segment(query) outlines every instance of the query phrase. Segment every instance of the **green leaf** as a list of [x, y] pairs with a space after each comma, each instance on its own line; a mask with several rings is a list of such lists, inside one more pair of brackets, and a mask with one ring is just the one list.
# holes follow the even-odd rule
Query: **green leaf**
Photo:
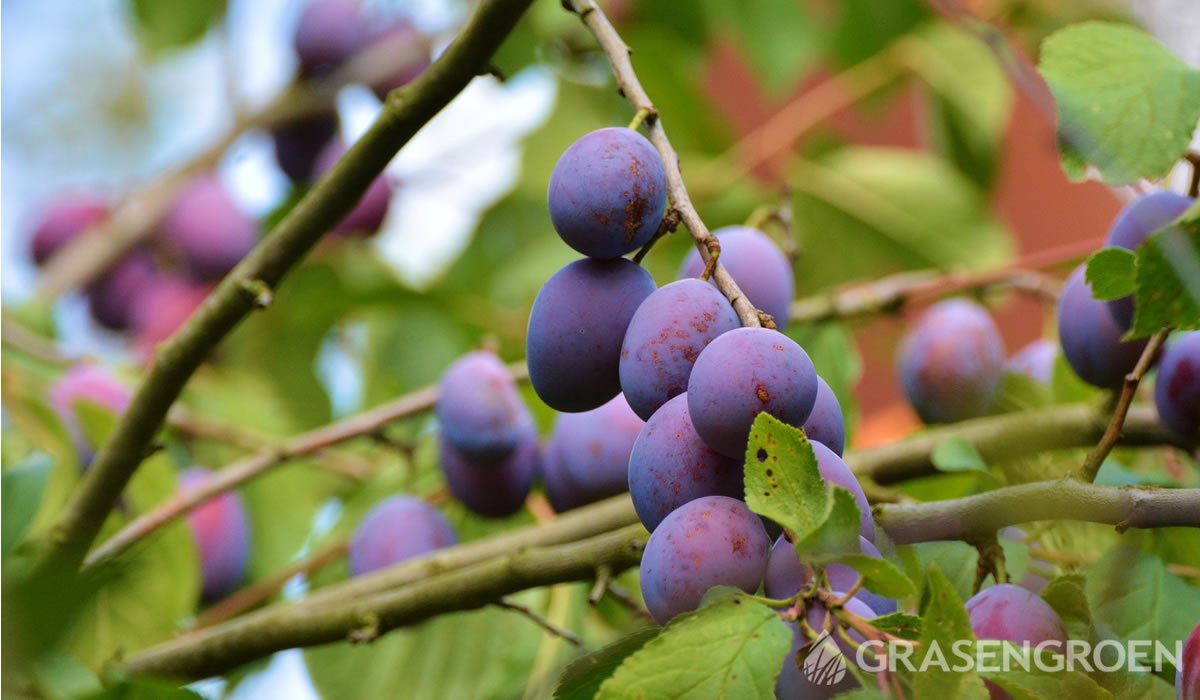
[[43, 492], [49, 479], [53, 465], [53, 459], [43, 451], [32, 454], [20, 464], [4, 471], [0, 481], [0, 555], [7, 558], [29, 530], [41, 504]]
[[36, 681], [40, 696], [53, 699], [66, 698], [75, 698], [101, 690], [101, 682], [87, 667], [60, 649], [53, 647], [33, 661], [32, 674]]
[[853, 496], [840, 486], [830, 489], [821, 475], [810, 443], [801, 430], [785, 424], [766, 413], [760, 413], [753, 424], [747, 448], [745, 474], [746, 502], [753, 511], [778, 523], [792, 534], [797, 552], [803, 559], [815, 554], [835, 554], [859, 552], [858, 535], [861, 525], [861, 515]]
[[203, 696], [194, 691], [165, 682], [143, 679], [124, 679], [119, 683], [106, 688], [99, 692], [85, 696], [80, 700], [202, 700]]
[[[954, 587], [937, 566], [930, 566], [927, 589], [927, 600], [922, 617], [918, 649], [927, 650], [936, 644], [948, 660], [954, 643], [961, 640], [974, 641], [975, 637], [971, 628], [964, 602], [955, 591]], [[926, 671], [913, 674], [912, 678], [913, 698], [987, 698], [987, 692], [978, 675], [973, 671], [954, 671], [952, 662], [944, 671], [939, 665], [931, 665]]]
[[224, 15], [226, 2], [222, 0], [189, 0], [185, 3], [174, 0], [130, 0], [131, 9], [141, 42], [154, 52], [182, 47], [203, 37], [211, 26]]
[[1102, 559], [1084, 568], [1087, 584], [1086, 591], [1093, 617], [1106, 623], [1116, 635], [1124, 639], [1158, 640], [1168, 644], [1185, 639], [1200, 618], [1200, 595], [1182, 579], [1169, 572], [1161, 559], [1130, 547], [1118, 546], [1109, 551]]
[[987, 465], [972, 443], [964, 437], [947, 439], [936, 446], [931, 456], [931, 460], [935, 467], [941, 471], [949, 472], [964, 471], [988, 471]]
[[853, 65], [877, 53], [894, 40], [911, 31], [930, 15], [925, 4], [917, 0], [889, 0], [883, 3], [872, 0], [843, 0], [838, 4], [839, 14], [833, 31], [830, 50], [837, 61], [844, 66]]
[[1167, 326], [1183, 330], [1200, 329], [1200, 203], [1192, 206], [1176, 223], [1152, 235], [1138, 250], [1135, 302], [1135, 313], [1131, 335], [1135, 337], [1146, 337]]
[[768, 93], [774, 96], [781, 96], [794, 87], [804, 70], [819, 57], [821, 34], [817, 25], [808, 17], [803, 5], [792, 0], [762, 0], [753, 3], [739, 4], [730, 3], [725, 0], [709, 0], [704, 5], [705, 18], [713, 31], [729, 35], [754, 69], [754, 73]]
[[1096, 167], [1105, 183], [1126, 185], [1142, 178], [1156, 179], [1165, 175], [1187, 148], [1200, 116], [1200, 72], [1190, 68], [1149, 34], [1127, 25], [1103, 22], [1087, 22], [1067, 27], [1047, 37], [1042, 46], [1039, 68], [1054, 95], [1058, 109], [1058, 131], [1064, 169], [1073, 180], [1083, 178], [1086, 166]]
[[644, 647], [646, 643], [660, 632], [659, 627], [646, 627], [622, 638], [594, 652], [578, 658], [571, 662], [564, 670], [553, 695], [556, 700], [593, 700], [603, 682], [608, 679], [628, 656]]
[[1107, 247], [1093, 254], [1087, 261], [1086, 280], [1091, 288], [1092, 296], [1096, 299], [1106, 301], [1118, 299], [1130, 295], [1135, 291], [1136, 269], [1136, 257], [1133, 252], [1121, 247]]
[[827, 487], [820, 475], [813, 449], [803, 432], [785, 424], [766, 413], [760, 413], [752, 425], [745, 461], [746, 504], [756, 513], [776, 522], [800, 539], [817, 530], [824, 521], [829, 509]]
[[882, 596], [893, 598], [902, 598], [915, 594], [915, 587], [911, 580], [895, 565], [884, 559], [864, 554], [845, 554], [821, 559], [821, 563], [840, 563], [852, 567], [863, 579], [863, 587]]
[[[416, 627], [391, 632], [368, 646], [340, 643], [304, 650], [305, 662], [314, 683], [322, 698], [474, 698], [501, 700], [520, 696], [531, 673], [544, 631], [515, 613], [494, 608], [480, 610], [440, 616]], [[546, 591], [538, 591], [534, 597], [545, 602]], [[543, 613], [544, 602], [532, 606]], [[522, 596], [521, 602], [529, 605], [531, 601]]]
[[648, 700], [659, 698], [765, 698], [773, 696], [775, 682], [791, 644], [793, 633], [773, 609], [744, 597], [722, 600], [676, 618], [656, 637], [624, 661], [611, 678], [604, 682], [597, 697], [601, 700], [633, 698]]
[[918, 555], [921, 568], [917, 572], [910, 571], [910, 576], [918, 581], [922, 572], [936, 565], [940, 573], [950, 581], [958, 596], [965, 600], [972, 595], [979, 552], [973, 547], [962, 542], [926, 542], [912, 546]]
[[1012, 105], [1013, 91], [1008, 77], [990, 48], [977, 37], [946, 22], [932, 22], [910, 36], [906, 43], [905, 62], [931, 90], [928, 113], [929, 131], [935, 146], [962, 172], [982, 187], [988, 187], [994, 179], [999, 161], [999, 153]]
[[[1004, 263], [1012, 256], [1013, 244], [1003, 225], [993, 216], [987, 199], [977, 185], [941, 158], [928, 152], [892, 148], [855, 146], [842, 148], [818, 160], [795, 160], [789, 169], [788, 182], [794, 188], [795, 217], [804, 252], [797, 265], [803, 293], [844, 282], [917, 269], [984, 269]], [[824, 245], [829, 240], [838, 240], [838, 246]]]
[[920, 638], [921, 618], [915, 615], [903, 612], [897, 612], [873, 618], [870, 623], [878, 630], [906, 639], [915, 641]]
[[1070, 574], [1058, 577], [1049, 582], [1040, 596], [1052, 607], [1062, 620], [1068, 632], [1069, 637], [1075, 639], [1089, 639], [1092, 621], [1091, 614], [1085, 591], [1086, 582], [1084, 576], [1077, 574]]
[[[1006, 691], [1013, 700], [1053, 700], [1057, 698], [1086, 698], [1090, 700], [1100, 700], [1111, 699], [1112, 695], [1081, 671], [1066, 671], [1052, 672], [1040, 670], [1036, 663], [1031, 663], [1029, 672], [1019, 668], [1006, 671], [981, 671], [980, 675]], [[1047, 661], [1050, 668], [1054, 662]]]

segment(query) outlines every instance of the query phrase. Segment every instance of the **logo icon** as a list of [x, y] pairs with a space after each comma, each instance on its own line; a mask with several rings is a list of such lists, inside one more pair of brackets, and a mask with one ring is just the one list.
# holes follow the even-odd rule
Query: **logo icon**
[[830, 639], [830, 635], [826, 632], [814, 640], [810, 646], [802, 665], [802, 672], [807, 681], [815, 685], [832, 686], [842, 681], [847, 672], [844, 657], [834, 642]]

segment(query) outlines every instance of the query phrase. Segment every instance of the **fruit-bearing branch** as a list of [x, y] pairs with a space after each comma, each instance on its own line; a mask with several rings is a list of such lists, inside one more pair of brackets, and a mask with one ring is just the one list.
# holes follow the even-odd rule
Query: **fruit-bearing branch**
[[760, 314], [719, 261], [720, 247], [716, 237], [706, 227], [692, 203], [681, 174], [678, 155], [672, 146], [663, 126], [661, 117], [638, 79], [630, 58], [630, 50], [608, 19], [593, 0], [564, 0], [564, 6], [577, 14], [594, 36], [608, 59], [621, 92], [641, 117], [649, 138], [663, 161], [670, 204], [689, 231], [699, 252], [717, 287], [730, 302], [744, 327], [758, 327], [763, 325]]
[[34, 574], [54, 576], [77, 569], [104, 521], [147, 452], [151, 442], [187, 381], [218, 343], [251, 311], [269, 302], [271, 291], [308, 251], [351, 210], [398, 151], [478, 75], [487, 72], [492, 56], [532, 0], [485, 0], [478, 5], [453, 43], [419, 78], [389, 94], [378, 117], [362, 137], [273, 230], [256, 249], [231, 272], [173, 337], [158, 348], [154, 361], [126, 411], [52, 529], [34, 566]]

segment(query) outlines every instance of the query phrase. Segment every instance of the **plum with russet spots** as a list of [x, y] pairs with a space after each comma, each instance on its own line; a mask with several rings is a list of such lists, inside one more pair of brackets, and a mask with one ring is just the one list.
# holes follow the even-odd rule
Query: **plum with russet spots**
[[623, 341], [619, 368], [622, 390], [634, 411], [644, 419], [649, 419], [667, 400], [686, 391], [691, 370], [701, 351], [718, 336], [741, 326], [737, 313], [716, 288], [697, 279], [685, 279], [668, 284], [656, 290], [642, 302], [630, 322]]
[[696, 362], [690, 375], [687, 392], [690, 415], [696, 431], [710, 447], [727, 456], [739, 459], [744, 456], [751, 425], [759, 413], [765, 412], [785, 423], [799, 427], [807, 420], [814, 406], [818, 389], [815, 369], [806, 352], [796, 342], [775, 330], [763, 328], [740, 328], [722, 334], [705, 347]]
[[421, 499], [405, 495], [398, 495], [384, 500], [369, 511], [358, 524], [349, 546], [348, 561], [351, 576], [359, 576], [435, 550], [456, 544], [457, 538], [452, 527], [440, 511]]
[[951, 299], [937, 303], [925, 311], [902, 342], [898, 353], [897, 366], [905, 396], [924, 423], [946, 423], [985, 415], [992, 406], [1000, 387], [1005, 351], [998, 329], [988, 313], [979, 305], [964, 299]]
[[669, 400], [650, 417], [637, 437], [628, 461], [628, 485], [635, 509], [644, 526], [651, 532], [672, 512], [686, 503], [701, 497], [718, 495], [739, 498], [744, 494], [742, 461], [721, 455], [704, 443], [693, 427], [688, 409], [686, 394], [681, 394]]
[[637, 132], [627, 128], [611, 127], [591, 132], [578, 139], [563, 153], [552, 172], [548, 189], [548, 205], [551, 222], [563, 241], [577, 251], [591, 258], [606, 259], [618, 258], [645, 245], [657, 230], [665, 212], [667, 197], [665, 171], [661, 158], [650, 142]]
[[622, 344], [631, 320], [639, 306], [656, 288], [653, 278], [640, 266], [626, 259], [606, 260], [583, 259], [568, 264], [553, 275], [538, 293], [530, 313], [526, 342], [526, 355], [531, 384], [542, 401], [552, 408], [564, 412], [579, 412], [594, 409], [613, 399], [620, 391], [619, 364]]
[[677, 615], [698, 608], [707, 590], [716, 585], [731, 586], [750, 593], [757, 590], [764, 576], [771, 543], [760, 519], [742, 501], [724, 496], [708, 496], [690, 501], [671, 513], [655, 528], [646, 545], [641, 564], [641, 588], [647, 608], [655, 620], [664, 625]]
[[[783, 329], [788, 323], [794, 288], [792, 265], [781, 249], [763, 231], [743, 226], [730, 226], [713, 231], [720, 243], [721, 251], [719, 260], [754, 306], [772, 316], [778, 328]], [[703, 272], [705, 265], [698, 251], [693, 249], [684, 260], [679, 274], [680, 278], [699, 277]]]

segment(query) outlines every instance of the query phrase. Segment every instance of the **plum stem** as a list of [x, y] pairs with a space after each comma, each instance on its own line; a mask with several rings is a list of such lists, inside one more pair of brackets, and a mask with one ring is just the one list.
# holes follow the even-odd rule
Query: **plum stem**
[[[643, 119], [649, 139], [663, 160], [669, 197], [673, 208], [678, 211], [681, 221], [688, 229], [705, 265], [705, 274], [701, 279], [713, 279], [718, 289], [731, 303], [743, 325], [747, 327], [762, 327], [758, 312], [725, 268], [718, 262], [719, 244], [704, 223], [692, 203], [680, 171], [678, 154], [674, 149], [663, 127], [661, 118], [639, 80], [631, 62], [629, 48], [603, 12], [593, 0], [564, 0], [563, 4], [566, 9], [575, 13], [594, 36], [609, 61], [620, 92], [639, 114], [646, 113]], [[632, 123], [639, 123], [636, 114]]]
[[1086, 458], [1078, 473], [1079, 478], [1088, 482], [1094, 481], [1103, 463], [1118, 441], [1141, 379], [1149, 369], [1170, 332], [1170, 328], [1164, 328], [1151, 337], [1134, 368], [1125, 377], [1112, 413], [1112, 417], [1099, 442]]
[[557, 626], [548, 619], [528, 606], [514, 601], [508, 598], [503, 598], [495, 603], [496, 607], [517, 612], [551, 634], [564, 640], [575, 646], [583, 646], [583, 639], [567, 629]]

